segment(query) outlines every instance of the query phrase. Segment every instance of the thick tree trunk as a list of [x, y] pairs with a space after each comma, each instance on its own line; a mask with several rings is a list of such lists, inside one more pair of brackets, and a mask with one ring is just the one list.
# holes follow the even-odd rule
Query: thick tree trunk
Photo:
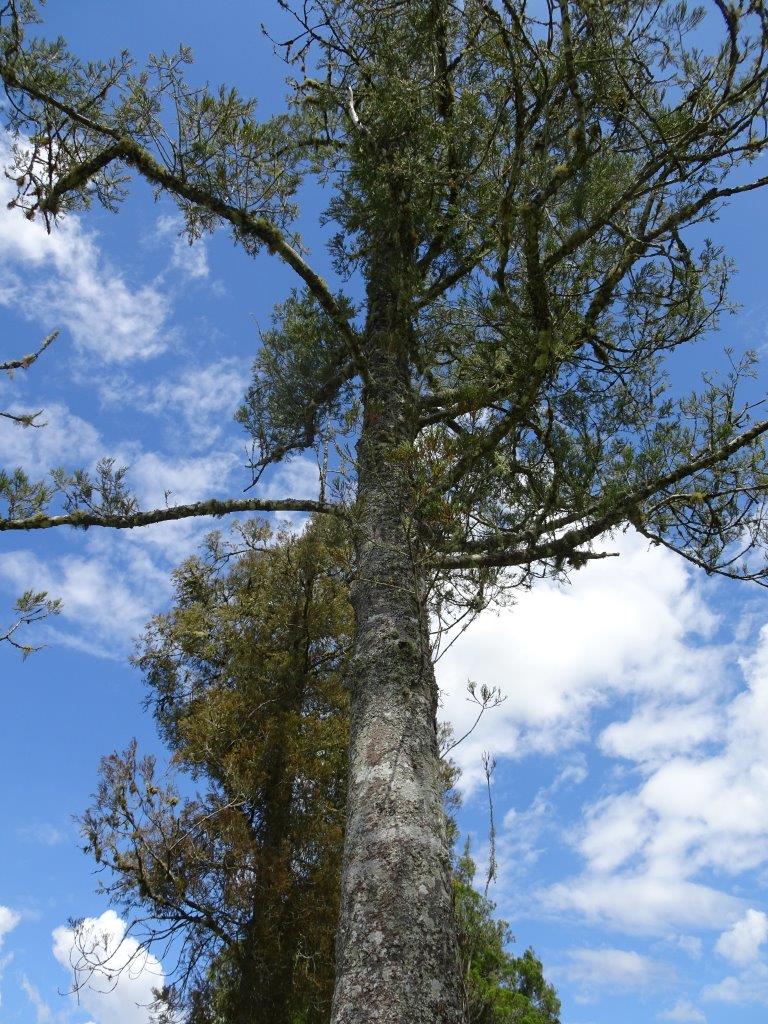
[[355, 651], [351, 676], [351, 727], [348, 808], [337, 953], [337, 973], [332, 1024], [459, 1024], [464, 1019], [450, 877], [450, 861], [435, 724], [436, 688], [429, 646], [423, 586], [414, 555], [416, 549], [411, 520], [413, 487], [408, 452], [415, 435], [414, 404], [401, 325], [393, 324], [391, 312], [370, 307], [368, 350], [370, 371], [359, 457], [358, 573], [352, 594], [356, 617]]

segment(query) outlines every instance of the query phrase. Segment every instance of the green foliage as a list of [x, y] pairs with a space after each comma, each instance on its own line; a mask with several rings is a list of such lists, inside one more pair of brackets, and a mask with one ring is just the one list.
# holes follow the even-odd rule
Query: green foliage
[[29, 519], [44, 515], [54, 495], [60, 495], [65, 512], [87, 511], [99, 515], [130, 515], [138, 509], [135, 497], [128, 490], [126, 481], [127, 467], [115, 465], [115, 459], [103, 458], [97, 462], [94, 474], [84, 469], [77, 469], [70, 473], [62, 468], [52, 469], [49, 480], [36, 481], [31, 479], [23, 469], [17, 468], [10, 473], [0, 468], [0, 501], [5, 502], [5, 513], [8, 518]]
[[45, 508], [52, 496], [53, 490], [50, 486], [43, 482], [31, 480], [21, 468], [16, 468], [11, 474], [0, 468], [0, 498], [5, 504], [6, 515], [10, 518], [22, 518], [33, 515]]
[[[328, 315], [311, 294], [293, 292], [290, 298], [274, 310], [271, 330], [261, 333], [261, 347], [254, 363], [252, 382], [237, 417], [258, 444], [259, 456], [253, 467], [257, 471], [297, 449], [311, 447], [319, 434], [343, 434], [345, 430], [340, 421], [352, 395], [351, 379], [355, 376], [355, 366]], [[346, 316], [352, 317], [353, 307], [341, 297], [338, 301]]]
[[60, 468], [52, 471], [52, 478], [57, 490], [61, 492], [64, 498], [64, 507], [67, 512], [85, 510], [102, 515], [130, 515], [139, 508], [135, 498], [127, 489], [126, 478], [128, 467], [115, 465], [116, 460], [112, 458], [102, 458], [97, 462], [94, 475], [83, 469], [77, 469], [71, 474]]

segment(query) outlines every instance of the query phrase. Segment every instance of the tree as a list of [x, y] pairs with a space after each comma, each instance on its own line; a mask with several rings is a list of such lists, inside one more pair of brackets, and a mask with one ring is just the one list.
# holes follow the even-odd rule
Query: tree
[[471, 1024], [559, 1024], [560, 1002], [553, 987], [544, 978], [541, 963], [529, 947], [521, 957], [513, 957], [505, 950], [512, 938], [507, 923], [492, 916], [496, 906], [476, 890], [473, 884], [476, 868], [467, 845], [456, 865], [454, 876], [455, 901], [461, 963], [467, 997], [467, 1016]]
[[[713, 329], [725, 305], [731, 263], [695, 229], [716, 219], [725, 201], [768, 183], [748, 169], [766, 149], [768, 5], [758, 0], [712, 1], [699, 9], [671, 0], [558, 0], [531, 7], [523, 0], [277, 0], [297, 26], [279, 48], [291, 74], [286, 112], [263, 121], [236, 91], [187, 85], [188, 51], [154, 58], [138, 71], [126, 55], [103, 63], [81, 62], [63, 44], [23, 30], [35, 13], [27, 0], [5, 0], [0, 67], [8, 98], [8, 123], [18, 140], [14, 174], [19, 210], [48, 222], [95, 201], [115, 208], [133, 174], [178, 203], [191, 238], [224, 224], [249, 256], [265, 250], [293, 268], [302, 288], [282, 304], [255, 360], [253, 383], [241, 416], [257, 443], [253, 474], [321, 440], [356, 446], [345, 453], [346, 484], [311, 501], [244, 499], [143, 511], [109, 475], [58, 479], [58, 496], [0, 520], [3, 531], [68, 525], [127, 528], [193, 515], [289, 509], [340, 517], [354, 544], [350, 768], [333, 1024], [457, 1024], [463, 1017], [435, 722], [436, 688], [429, 642], [429, 609], [476, 609], [499, 586], [523, 586], [538, 576], [557, 576], [605, 554], [606, 534], [630, 526], [710, 572], [766, 582], [766, 431], [738, 387], [754, 368], [749, 354], [687, 397], [671, 390], [664, 370], [667, 356]], [[297, 240], [295, 199], [299, 185], [313, 176], [333, 191], [327, 213], [338, 229], [331, 246], [340, 287], [330, 286], [312, 269]], [[352, 277], [364, 286], [359, 304], [341, 289]]]
[[90, 850], [111, 876], [104, 890], [141, 926], [151, 920], [143, 939], [176, 944], [178, 985], [166, 994], [166, 1001], [187, 1011], [195, 1024], [211, 1021], [321, 1024], [328, 1019], [333, 977], [333, 924], [337, 915], [347, 767], [347, 695], [341, 678], [352, 626], [345, 581], [345, 550], [335, 523], [319, 523], [301, 538], [272, 537], [266, 524], [255, 522], [241, 527], [233, 543], [212, 534], [204, 557], [190, 559], [176, 572], [173, 610], [150, 622], [136, 658], [149, 686], [148, 698], [178, 777], [191, 776], [199, 790], [194, 797], [181, 798], [177, 785], [160, 781], [152, 758], [138, 758], [136, 747], [104, 759], [96, 801], [82, 821]]
[[[318, 522], [302, 536], [271, 538], [265, 524], [248, 524], [231, 543], [212, 534], [203, 557], [188, 560], [176, 573], [173, 610], [152, 620], [135, 659], [149, 684], [148, 703], [170, 748], [176, 777], [192, 776], [198, 792], [182, 799], [177, 783], [159, 778], [153, 758], [139, 758], [136, 746], [103, 759], [98, 793], [81, 821], [88, 848], [109, 878], [101, 887], [133, 921], [144, 945], [173, 944], [177, 958], [175, 980], [161, 995], [157, 1008], [190, 1024], [322, 1024], [329, 1019], [333, 982], [333, 948], [345, 805], [349, 706], [343, 681], [353, 631], [347, 589], [350, 553], [336, 524]], [[472, 888], [474, 865], [467, 849], [453, 873], [462, 967], [471, 1024], [558, 1024], [559, 1003], [532, 951], [517, 959], [505, 949], [511, 938], [505, 923], [492, 920], [493, 905]], [[82, 933], [79, 980], [84, 985], [104, 954]], [[445, 784], [452, 792], [457, 769], [445, 762]]]

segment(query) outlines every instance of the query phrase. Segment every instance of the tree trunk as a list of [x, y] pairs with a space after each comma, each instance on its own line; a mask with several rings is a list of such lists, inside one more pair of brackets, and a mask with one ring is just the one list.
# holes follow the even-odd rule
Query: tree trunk
[[412, 530], [413, 486], [409, 455], [415, 435], [415, 407], [407, 357], [409, 326], [398, 321], [398, 303], [391, 295], [373, 296], [369, 287], [368, 366], [363, 428], [359, 445], [357, 573], [352, 596], [356, 619], [355, 649], [351, 673], [351, 724], [348, 804], [332, 1024], [459, 1024], [464, 1018], [450, 876], [450, 860], [436, 732], [436, 685], [430, 653], [424, 587], [414, 556], [416, 538]]

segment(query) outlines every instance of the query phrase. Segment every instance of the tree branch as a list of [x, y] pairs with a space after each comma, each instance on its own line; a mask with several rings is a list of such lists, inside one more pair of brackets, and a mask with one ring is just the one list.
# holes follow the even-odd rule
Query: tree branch
[[0, 519], [0, 532], [48, 529], [62, 526], [131, 529], [164, 522], [207, 516], [219, 517], [236, 512], [294, 512], [299, 513], [344, 515], [342, 506], [326, 502], [297, 499], [239, 499], [225, 500], [211, 499], [206, 501], [160, 509], [122, 514], [100, 514], [88, 511], [76, 511], [65, 515], [51, 516], [41, 513], [24, 519]]
[[[462, 569], [502, 568], [528, 565], [550, 559], [580, 562], [612, 556], [608, 553], [594, 553], [582, 548], [606, 532], [626, 522], [630, 522], [635, 511], [640, 509], [643, 503], [666, 488], [672, 486], [697, 473], [722, 463], [742, 449], [768, 433], [768, 420], [762, 420], [717, 449], [705, 452], [645, 485], [617, 498], [608, 511], [598, 516], [599, 500], [593, 504], [592, 510], [586, 509], [582, 518], [585, 525], [568, 530], [559, 537], [543, 541], [525, 543], [525, 538], [520, 537], [505, 547], [493, 547], [490, 542], [486, 549], [472, 552], [461, 550], [431, 557], [427, 560], [432, 567], [445, 570]], [[590, 523], [590, 515], [597, 516]]]
[[18, 369], [27, 369], [33, 364], [58, 337], [60, 331], [56, 330], [49, 334], [43, 341], [37, 350], [28, 354], [21, 358], [0, 363], [0, 372], [6, 372], [11, 373]]
[[78, 190], [113, 161], [120, 160], [135, 170], [148, 181], [194, 205], [199, 206], [228, 222], [242, 235], [254, 238], [266, 245], [269, 251], [277, 255], [298, 274], [339, 330], [347, 343], [361, 376], [365, 377], [365, 365], [357, 333], [338, 304], [325, 280], [315, 272], [273, 223], [230, 204], [206, 190], [186, 181], [163, 166], [145, 149], [133, 140], [122, 136], [118, 131], [83, 114], [71, 106], [19, 78], [10, 66], [0, 61], [0, 74], [8, 87], [18, 90], [64, 114], [79, 126], [112, 141], [111, 145], [91, 159], [74, 167], [56, 183], [41, 210], [56, 215], [61, 200], [66, 193]]

